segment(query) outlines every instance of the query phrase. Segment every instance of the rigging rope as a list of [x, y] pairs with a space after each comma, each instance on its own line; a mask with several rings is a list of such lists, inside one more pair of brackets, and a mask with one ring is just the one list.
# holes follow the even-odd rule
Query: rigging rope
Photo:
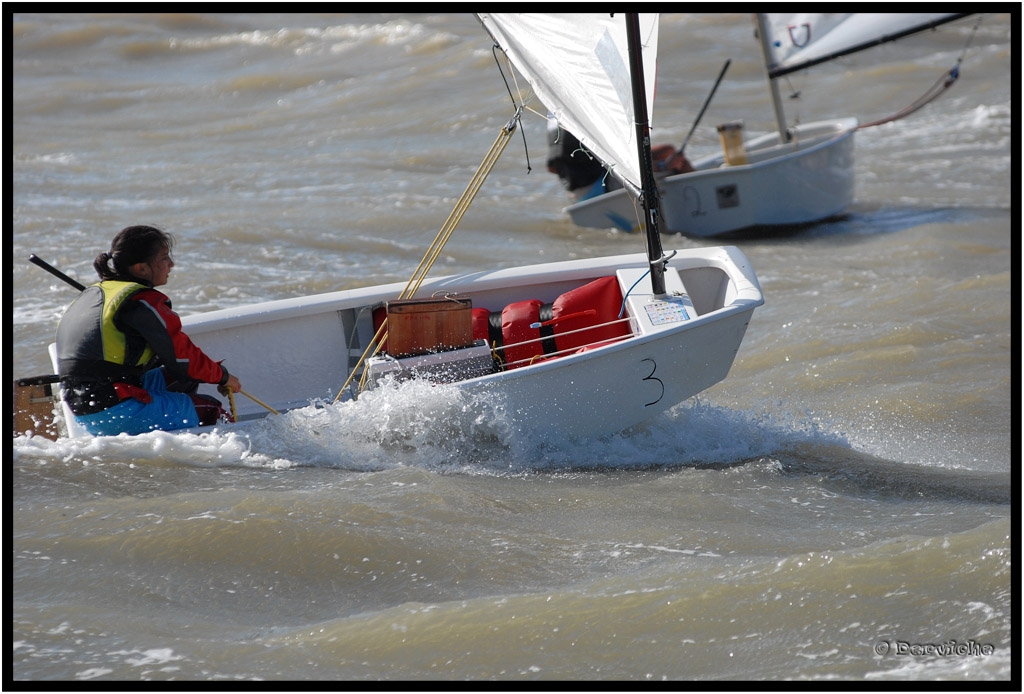
[[461, 197], [429, 248], [399, 299], [411, 298], [417, 291], [451, 235], [469, 207], [472, 201], [508, 143], [517, 126], [522, 111], [520, 107], [511, 120], [504, 126]]
[[[510, 121], [504, 126], [481, 163], [464, 192], [428, 249], [398, 299], [407, 299], [413, 297], [419, 289], [427, 275], [481, 187], [516, 130], [522, 111], [521, 106]], [[385, 318], [334, 399], [336, 403], [349, 386], [366, 359], [376, 354], [387, 339], [387, 319]], [[359, 390], [364, 390], [366, 371], [364, 368]]]
[[888, 117], [871, 122], [859, 125], [858, 129], [872, 127], [901, 119], [919, 110], [936, 99], [946, 90], [953, 85], [958, 78], [960, 66], [980, 25], [982, 17], [980, 14], [954, 67], [941, 77], [918, 99], [903, 109]]
[[858, 129], [862, 129], [896, 121], [912, 114], [936, 99], [955, 82], [959, 75], [959, 64], [951, 69], [947, 74], [939, 78], [928, 91], [911, 104], [892, 115], [882, 119], [858, 125]]

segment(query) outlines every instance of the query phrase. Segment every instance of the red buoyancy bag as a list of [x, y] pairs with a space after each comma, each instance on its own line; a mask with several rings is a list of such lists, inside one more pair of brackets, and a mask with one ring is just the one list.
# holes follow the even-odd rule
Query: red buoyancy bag
[[[623, 297], [616, 276], [607, 276], [596, 280], [561, 295], [553, 302], [551, 324], [554, 330], [558, 351], [569, 350], [631, 334], [628, 321], [602, 325], [618, 319]], [[602, 326], [569, 334], [564, 333], [596, 325]]]
[[[531, 324], [538, 323], [542, 301], [535, 299], [511, 303], [502, 310], [502, 332], [504, 347], [504, 360], [510, 369], [530, 363], [512, 364], [521, 360], [527, 360], [544, 353], [543, 345], [540, 340], [541, 334], [539, 328], [530, 328]], [[526, 341], [531, 341], [527, 344], [516, 344]]]
[[[497, 323], [491, 320], [499, 315], [479, 306], [472, 309], [472, 331], [474, 340], [486, 340], [499, 354], [509, 369], [527, 365], [539, 356], [593, 346], [632, 334], [628, 321], [617, 322], [622, 303], [622, 294], [616, 277], [608, 276], [596, 280], [561, 295], [551, 304], [546, 305], [536, 299], [517, 302], [507, 305], [501, 312], [500, 337], [497, 333]], [[542, 322], [543, 328], [531, 327]], [[556, 344], [550, 344], [553, 333]]]
[[[386, 307], [382, 305], [373, 309], [372, 314], [374, 333], [377, 334], [387, 317]], [[387, 342], [385, 339], [381, 344], [380, 351], [387, 352]]]
[[490, 311], [487, 308], [475, 307], [472, 310], [472, 334], [474, 340], [486, 340], [490, 345], [489, 322]]

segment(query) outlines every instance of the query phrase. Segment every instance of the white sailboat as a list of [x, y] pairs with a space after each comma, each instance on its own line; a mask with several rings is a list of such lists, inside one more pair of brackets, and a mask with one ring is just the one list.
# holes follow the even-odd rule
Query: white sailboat
[[[658, 231], [656, 208], [651, 208], [645, 253], [550, 263], [429, 278], [426, 272], [453, 228], [450, 217], [411, 281], [267, 302], [184, 317], [184, 329], [202, 350], [226, 361], [256, 397], [235, 398], [237, 422], [217, 427], [240, 431], [264, 418], [327, 400], [350, 401], [392, 379], [420, 378], [453, 385], [505, 415], [511, 433], [572, 439], [612, 434], [647, 420], [726, 378], [755, 308], [764, 303], [757, 279], [745, 256], [733, 246], [664, 253]], [[658, 18], [617, 15], [613, 17], [485, 15], [480, 20], [550, 107], [592, 131], [590, 145], [618, 169], [635, 193], [650, 203], [657, 195], [650, 166], [647, 112], [654, 80], [645, 81], [643, 64], [653, 64]], [[560, 74], [571, 64], [577, 77], [592, 82], [586, 94], [560, 96], [545, 76], [551, 45], [564, 43]], [[595, 111], [585, 103], [595, 90], [602, 95], [607, 122], [588, 121]], [[66, 436], [85, 435], [65, 409]], [[513, 118], [498, 138], [507, 142], [516, 126]], [[529, 44], [537, 39], [545, 52], [538, 58]], [[57, 369], [55, 345], [50, 346], [51, 361]], [[514, 38], [522, 30], [529, 36], [518, 43]], [[213, 385], [199, 390], [216, 396]]]
[[[668, 176], [659, 180], [664, 219], [662, 231], [707, 238], [755, 227], [788, 227], [820, 221], [843, 212], [854, 200], [854, 134], [860, 125], [854, 116], [788, 126], [776, 79], [788, 74], [967, 16], [953, 13], [931, 14], [837, 14], [755, 14], [777, 129], [743, 143], [741, 130], [721, 129], [724, 151], [692, 161], [694, 171]], [[582, 227], [611, 228], [634, 232], [643, 227], [628, 192], [617, 190], [579, 200], [565, 209], [574, 223]]]

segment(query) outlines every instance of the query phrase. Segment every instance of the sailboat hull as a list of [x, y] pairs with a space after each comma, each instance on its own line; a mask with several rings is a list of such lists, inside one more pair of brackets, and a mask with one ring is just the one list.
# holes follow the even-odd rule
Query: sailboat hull
[[[852, 203], [854, 194], [854, 136], [858, 120], [845, 118], [794, 127], [792, 142], [781, 144], [777, 132], [760, 136], [745, 143], [747, 164], [726, 165], [724, 153], [694, 161], [695, 172], [661, 178], [658, 183], [663, 212], [662, 232], [708, 238], [756, 227], [789, 227], [820, 221], [841, 213]], [[585, 227], [614, 228], [629, 232], [642, 231], [633, 200], [624, 188], [575, 203], [565, 209], [575, 224]]]
[[[530, 365], [470, 377], [455, 383], [491, 412], [500, 412], [512, 436], [579, 439], [615, 433], [645, 421], [724, 379], [731, 367], [754, 309], [764, 303], [757, 279], [742, 252], [732, 246], [679, 251], [666, 270], [671, 295], [684, 296], [689, 315], [684, 319], [653, 317], [649, 308], [660, 301], [651, 293], [646, 254], [559, 262], [425, 280], [418, 296], [458, 295], [472, 300], [472, 306], [498, 312], [512, 303], [533, 298], [546, 303], [599, 277], [617, 277], [631, 325], [624, 339], [601, 342], [563, 355], [542, 357]], [[373, 311], [398, 297], [405, 284], [389, 284], [221, 310], [182, 318], [184, 327], [198, 347], [226, 363], [263, 405], [236, 396], [238, 423], [222, 427], [244, 429], [247, 423], [269, 415], [265, 404], [281, 412], [336, 398], [374, 334]], [[85, 435], [65, 411], [69, 436]], [[348, 401], [358, 397], [355, 386], [349, 386], [337, 400]], [[213, 386], [201, 386], [200, 391], [216, 396]], [[480, 347], [468, 351], [478, 363]], [[49, 350], [56, 366], [54, 347]]]
[[727, 376], [750, 320], [750, 312], [738, 312], [711, 321], [700, 330], [681, 330], [585, 353], [567, 363], [550, 362], [533, 367], [534, 372], [512, 371], [490, 379], [476, 379], [465, 384], [465, 388], [484, 397], [494, 397], [509, 418], [512, 436], [535, 440], [576, 440], [604, 435], [638, 425], [716, 384]]

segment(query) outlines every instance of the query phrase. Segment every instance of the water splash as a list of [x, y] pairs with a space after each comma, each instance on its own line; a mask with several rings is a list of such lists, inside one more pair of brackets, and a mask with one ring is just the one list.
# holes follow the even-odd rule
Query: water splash
[[570, 469], [642, 469], [667, 466], [728, 466], [768, 456], [795, 443], [814, 442], [845, 446], [843, 438], [809, 417], [800, 419], [767, 407], [754, 411], [732, 410], [693, 399], [633, 429], [600, 438], [576, 441], [514, 435], [515, 428], [499, 402], [473, 396], [458, 387], [415, 381], [386, 383], [350, 402], [320, 402], [244, 425], [234, 430], [216, 429], [202, 433], [155, 432], [134, 436], [49, 440], [38, 437], [19, 437], [14, 440], [15, 464], [30, 460], [92, 463], [130, 460], [153, 464], [168, 463], [199, 467], [250, 467], [268, 469], [295, 467], [325, 467], [356, 471], [373, 471], [412, 466], [443, 473], [512, 474]]

